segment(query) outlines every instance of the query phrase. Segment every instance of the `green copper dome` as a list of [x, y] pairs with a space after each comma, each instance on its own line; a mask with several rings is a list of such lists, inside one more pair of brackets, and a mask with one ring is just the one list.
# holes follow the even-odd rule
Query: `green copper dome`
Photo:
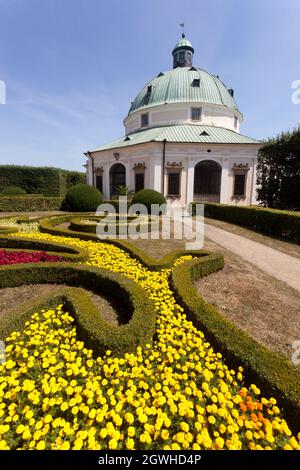
[[175, 46], [174, 49], [175, 50], [179, 48], [186, 47], [188, 47], [194, 50], [190, 41], [186, 38], [184, 34], [183, 33], [182, 37]]
[[184, 34], [183, 34], [181, 38], [178, 42], [174, 48], [174, 50], [183, 47], [189, 47], [194, 50], [194, 49], [190, 41], [186, 38]]
[[[135, 111], [144, 109], [146, 110], [151, 107], [165, 104], [178, 103], [195, 103], [200, 104], [205, 103], [224, 106], [238, 111], [237, 105], [233, 96], [233, 90], [227, 88], [225, 84], [216, 76], [209, 73], [203, 70], [192, 67], [177, 67], [169, 71], [160, 74], [146, 85], [136, 97], [132, 103], [129, 114]], [[186, 39], [182, 38], [179, 42]]]

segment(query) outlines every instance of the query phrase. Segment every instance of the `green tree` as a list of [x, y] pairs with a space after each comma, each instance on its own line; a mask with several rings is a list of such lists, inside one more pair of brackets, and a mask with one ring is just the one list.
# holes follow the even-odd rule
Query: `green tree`
[[259, 151], [257, 171], [258, 194], [258, 198], [264, 206], [281, 209], [294, 210], [300, 210], [300, 126], [293, 131], [282, 133], [274, 139], [269, 139]]

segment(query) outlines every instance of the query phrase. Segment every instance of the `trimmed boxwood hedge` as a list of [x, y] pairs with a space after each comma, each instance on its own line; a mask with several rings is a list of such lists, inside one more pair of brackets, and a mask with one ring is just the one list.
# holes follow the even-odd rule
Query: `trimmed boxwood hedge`
[[[98, 225], [107, 226], [107, 222], [102, 222], [103, 217], [94, 218], [96, 217], [91, 217], [91, 220], [95, 220], [94, 224], [89, 223], [89, 224], [85, 223], [81, 218], [77, 218], [71, 219], [69, 229], [70, 230], [88, 233], [92, 233], [96, 234]], [[128, 224], [138, 217], [136, 216], [128, 216], [128, 222], [124, 220], [118, 220], [114, 223], [116, 235], [119, 235], [120, 227], [124, 227], [124, 226], [128, 227]], [[142, 222], [138, 224], [140, 228], [140, 233], [150, 232], [152, 225], [155, 229], [155, 224], [153, 223], [151, 224], [150, 218], [148, 221]], [[159, 228], [159, 222], [157, 221], [156, 227]], [[127, 232], [128, 234], [128, 229]]]
[[159, 192], [155, 190], [151, 189], [142, 189], [134, 194], [131, 204], [133, 205], [136, 204], [142, 204], [147, 207], [147, 209], [150, 216], [151, 213], [151, 206], [154, 205], [161, 205], [166, 204], [166, 200], [164, 196]]
[[19, 195], [26, 195], [26, 191], [23, 189], [17, 186], [9, 186], [5, 188], [4, 188], [2, 192], [2, 195], [14, 196]]
[[84, 183], [79, 183], [79, 184], [72, 186], [67, 192], [62, 206], [68, 210], [75, 212], [90, 211], [96, 211], [99, 205], [103, 203], [103, 196], [101, 192], [95, 187]]
[[4, 249], [16, 251], [20, 250], [23, 251], [44, 251], [48, 253], [48, 254], [60, 256], [69, 261], [76, 262], [83, 262], [87, 260], [89, 256], [87, 251], [81, 248], [77, 247], [71, 247], [64, 244], [35, 240], [37, 239], [32, 239], [16, 237], [12, 237], [0, 235], [0, 249]]
[[84, 183], [86, 178], [83, 172], [63, 170], [64, 169], [49, 167], [36, 167], [12, 165], [0, 165], [0, 193], [5, 187], [12, 186], [17, 186], [24, 189], [28, 193], [42, 194], [45, 196], [63, 197], [69, 187], [79, 183]]
[[222, 316], [218, 310], [212, 305], [207, 303], [199, 294], [193, 284], [197, 279], [205, 276], [223, 267], [222, 259], [212, 254], [210, 257], [194, 259], [181, 264], [172, 269], [171, 282], [176, 299], [183, 307], [188, 318], [199, 329], [203, 331], [207, 340], [221, 352], [230, 366], [235, 367], [242, 365], [245, 369], [245, 375], [248, 382], [255, 383], [262, 388], [264, 394], [269, 394], [277, 399], [289, 423], [298, 432], [300, 428], [300, 370], [295, 367], [285, 358], [270, 351], [253, 339], [246, 333]]
[[174, 262], [178, 257], [190, 254], [194, 256], [208, 256], [207, 252], [201, 250], [197, 251], [176, 250], [169, 253], [159, 260], [152, 258], [136, 247], [129, 241], [123, 240], [106, 239], [103, 241], [98, 238], [96, 234], [80, 232], [78, 231], [72, 231], [66, 228], [56, 227], [59, 225], [71, 221], [74, 215], [67, 214], [63, 216], [56, 216], [40, 220], [40, 231], [46, 233], [58, 236], [62, 236], [74, 238], [79, 238], [83, 240], [91, 240], [97, 242], [112, 244], [127, 252], [132, 257], [151, 270], [158, 270], [166, 268], [171, 268]]
[[0, 212], [18, 212], [41, 211], [56, 210], [60, 210], [63, 198], [59, 197], [46, 197], [38, 195], [38, 196], [30, 195], [32, 196], [26, 195], [28, 196], [0, 196]]
[[[214, 203], [204, 203], [204, 213], [205, 217], [217, 219], [246, 227], [275, 237], [279, 237], [298, 244], [300, 243], [300, 212], [285, 211], [251, 206], [236, 206]], [[195, 204], [192, 204], [192, 208], [193, 216], [195, 213]]]
[[5, 234], [13, 233], [17, 233], [18, 231], [19, 230], [15, 227], [4, 226], [0, 226], [0, 235]]
[[[155, 309], [147, 294], [139, 285], [117, 273], [113, 273], [103, 269], [60, 263], [59, 266], [55, 263], [35, 264], [0, 266], [0, 288], [13, 287], [29, 284], [66, 284], [73, 287], [82, 287], [106, 297], [109, 292], [111, 298], [117, 299], [128, 314], [128, 323], [120, 326], [114, 326], [105, 321], [96, 307], [89, 298], [88, 294], [81, 290], [77, 293], [68, 291], [57, 296], [55, 300], [45, 298], [43, 307], [51, 306], [55, 303], [63, 303], [65, 310], [74, 315], [78, 337], [84, 341], [87, 347], [91, 348], [96, 356], [104, 354], [107, 349], [111, 350], [118, 354], [123, 354], [129, 351], [134, 351], [138, 345], [142, 346], [152, 342], [155, 329]], [[36, 308], [36, 302], [26, 307], [22, 306], [14, 312], [10, 312], [8, 317], [0, 324], [0, 338], [4, 339], [13, 331], [22, 329], [30, 315]]]

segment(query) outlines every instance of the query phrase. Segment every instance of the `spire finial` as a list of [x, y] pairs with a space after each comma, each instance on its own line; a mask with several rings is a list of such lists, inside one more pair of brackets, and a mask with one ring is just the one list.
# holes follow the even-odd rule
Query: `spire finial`
[[183, 21], [181, 24], [180, 22], [180, 26], [182, 29], [182, 38], [185, 38], [185, 32], [184, 31], [185, 25]]

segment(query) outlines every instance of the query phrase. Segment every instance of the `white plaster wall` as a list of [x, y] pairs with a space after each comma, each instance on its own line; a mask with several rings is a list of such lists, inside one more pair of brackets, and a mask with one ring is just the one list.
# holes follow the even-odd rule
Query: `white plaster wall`
[[[192, 202], [194, 185], [194, 167], [199, 161], [208, 160], [213, 160], [219, 163], [222, 168], [221, 193], [221, 203], [243, 205], [256, 204], [256, 175], [255, 170], [259, 145], [245, 144], [203, 144], [191, 143], [187, 144], [167, 143], [166, 148], [165, 162], [182, 162], [183, 167], [181, 177], [181, 198], [170, 202], [181, 205]], [[141, 144], [118, 149], [94, 152], [95, 167], [103, 166], [104, 171], [103, 176], [104, 198], [109, 200], [109, 170], [116, 160], [113, 154], [117, 151], [119, 155], [118, 161], [126, 166], [126, 183], [133, 191], [135, 182], [133, 167], [135, 163], [144, 163], [146, 167], [145, 174], [145, 187], [162, 192], [162, 160], [163, 146], [162, 142], [150, 142], [145, 144]], [[246, 199], [233, 199], [234, 174], [232, 170], [234, 164], [248, 163], [249, 169], [247, 176]], [[87, 169], [89, 177], [89, 184], [92, 184], [91, 167], [90, 162]], [[165, 195], [167, 190], [166, 169], [164, 180]]]
[[[155, 106], [136, 111], [125, 118], [124, 122], [126, 133], [126, 135], [141, 129], [145, 129], [158, 126], [165, 126], [177, 124], [213, 125], [218, 127], [222, 127], [239, 132], [240, 130], [240, 125], [243, 119], [241, 114], [236, 110], [223, 106], [201, 103], [176, 103], [172, 104], [168, 104]], [[201, 121], [191, 121], [191, 109], [194, 107], [202, 107]], [[141, 114], [148, 113], [149, 115], [149, 126], [141, 128]], [[238, 117], [238, 124], [236, 128], [234, 126], [234, 116]]]

